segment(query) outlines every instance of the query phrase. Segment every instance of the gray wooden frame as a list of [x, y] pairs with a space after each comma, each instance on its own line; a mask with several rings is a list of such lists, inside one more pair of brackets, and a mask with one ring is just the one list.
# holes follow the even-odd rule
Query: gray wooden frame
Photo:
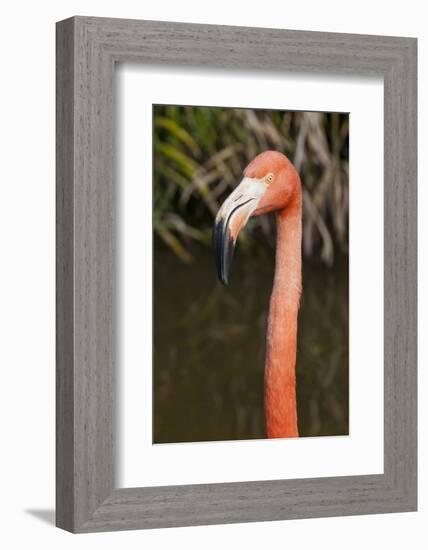
[[[57, 526], [73, 532], [84, 532], [363, 514], [412, 511], [417, 507], [416, 340], [416, 166], [417, 157], [416, 114], [416, 39], [128, 20], [76, 17], [57, 23], [57, 448]], [[114, 140], [114, 70], [116, 62], [199, 66], [260, 71], [336, 72], [341, 74], [380, 75], [384, 77], [384, 170], [385, 192], [384, 202], [385, 298], [384, 327], [384, 473], [379, 475], [120, 489], [114, 487], [115, 435], [114, 431], [115, 297], [115, 233]]]

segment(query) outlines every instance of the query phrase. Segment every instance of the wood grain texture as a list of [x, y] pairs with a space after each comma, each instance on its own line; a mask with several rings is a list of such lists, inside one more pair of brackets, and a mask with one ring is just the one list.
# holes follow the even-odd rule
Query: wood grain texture
[[[81, 532], [288, 519], [295, 518], [409, 511], [416, 510], [417, 479], [416, 424], [416, 39], [142, 21], [77, 17], [57, 23], [57, 525], [72, 532]], [[115, 62], [192, 66], [207, 69], [275, 72], [292, 71], [384, 76], [385, 95], [385, 275], [384, 354], [385, 358], [384, 431], [385, 466], [383, 475], [124, 489], [114, 488], [115, 426], [114, 417], [115, 317], [115, 205], [113, 103]]]
[[74, 79], [74, 24], [63, 25], [56, 38], [56, 51], [58, 68], [56, 75], [57, 108], [56, 113], [56, 288], [56, 471], [56, 515], [57, 525], [69, 530], [73, 528], [74, 492], [73, 480], [74, 462], [73, 452], [74, 446], [73, 428], [74, 406], [74, 385], [73, 381], [74, 365], [73, 337], [74, 331], [73, 298], [74, 290], [73, 271], [74, 259], [73, 230], [74, 218], [73, 214], [74, 192], [73, 179], [74, 139], [74, 114], [73, 101]]

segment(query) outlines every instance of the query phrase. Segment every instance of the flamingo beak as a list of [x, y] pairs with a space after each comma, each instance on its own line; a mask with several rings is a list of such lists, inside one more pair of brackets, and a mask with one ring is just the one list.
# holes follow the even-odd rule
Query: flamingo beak
[[245, 177], [220, 207], [215, 220], [213, 232], [213, 243], [216, 265], [219, 279], [223, 285], [227, 285], [230, 267], [236, 242], [240, 231], [243, 229], [252, 213], [256, 210], [260, 200], [266, 191], [267, 185], [265, 181], [252, 178]]

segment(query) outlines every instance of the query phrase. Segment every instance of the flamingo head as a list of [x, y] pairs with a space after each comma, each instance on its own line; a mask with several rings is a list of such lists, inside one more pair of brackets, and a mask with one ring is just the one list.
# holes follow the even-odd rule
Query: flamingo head
[[293, 198], [300, 196], [300, 180], [295, 168], [284, 154], [274, 151], [265, 151], [254, 158], [244, 170], [242, 181], [227, 198], [219, 209], [215, 220], [213, 236], [216, 263], [219, 279], [226, 286], [228, 282], [228, 277], [234, 249], [239, 233], [245, 226], [251, 216], [256, 216], [275, 211], [283, 211], [293, 202]]

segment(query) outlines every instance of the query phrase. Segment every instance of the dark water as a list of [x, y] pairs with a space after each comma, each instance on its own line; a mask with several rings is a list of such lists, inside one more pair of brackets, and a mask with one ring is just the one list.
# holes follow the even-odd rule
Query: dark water
[[[233, 262], [229, 286], [225, 288], [218, 283], [211, 253], [208, 249], [196, 250], [192, 264], [183, 264], [168, 250], [155, 248], [154, 357], [154, 443], [264, 438], [263, 397], [263, 377], [265, 338], [269, 299], [272, 282], [274, 257], [269, 253], [254, 256], [239, 254], [239, 246]], [[344, 435], [348, 433], [348, 261], [344, 257], [331, 268], [315, 263], [303, 262], [303, 290], [299, 321], [297, 367], [297, 391], [299, 430], [301, 436]]]

